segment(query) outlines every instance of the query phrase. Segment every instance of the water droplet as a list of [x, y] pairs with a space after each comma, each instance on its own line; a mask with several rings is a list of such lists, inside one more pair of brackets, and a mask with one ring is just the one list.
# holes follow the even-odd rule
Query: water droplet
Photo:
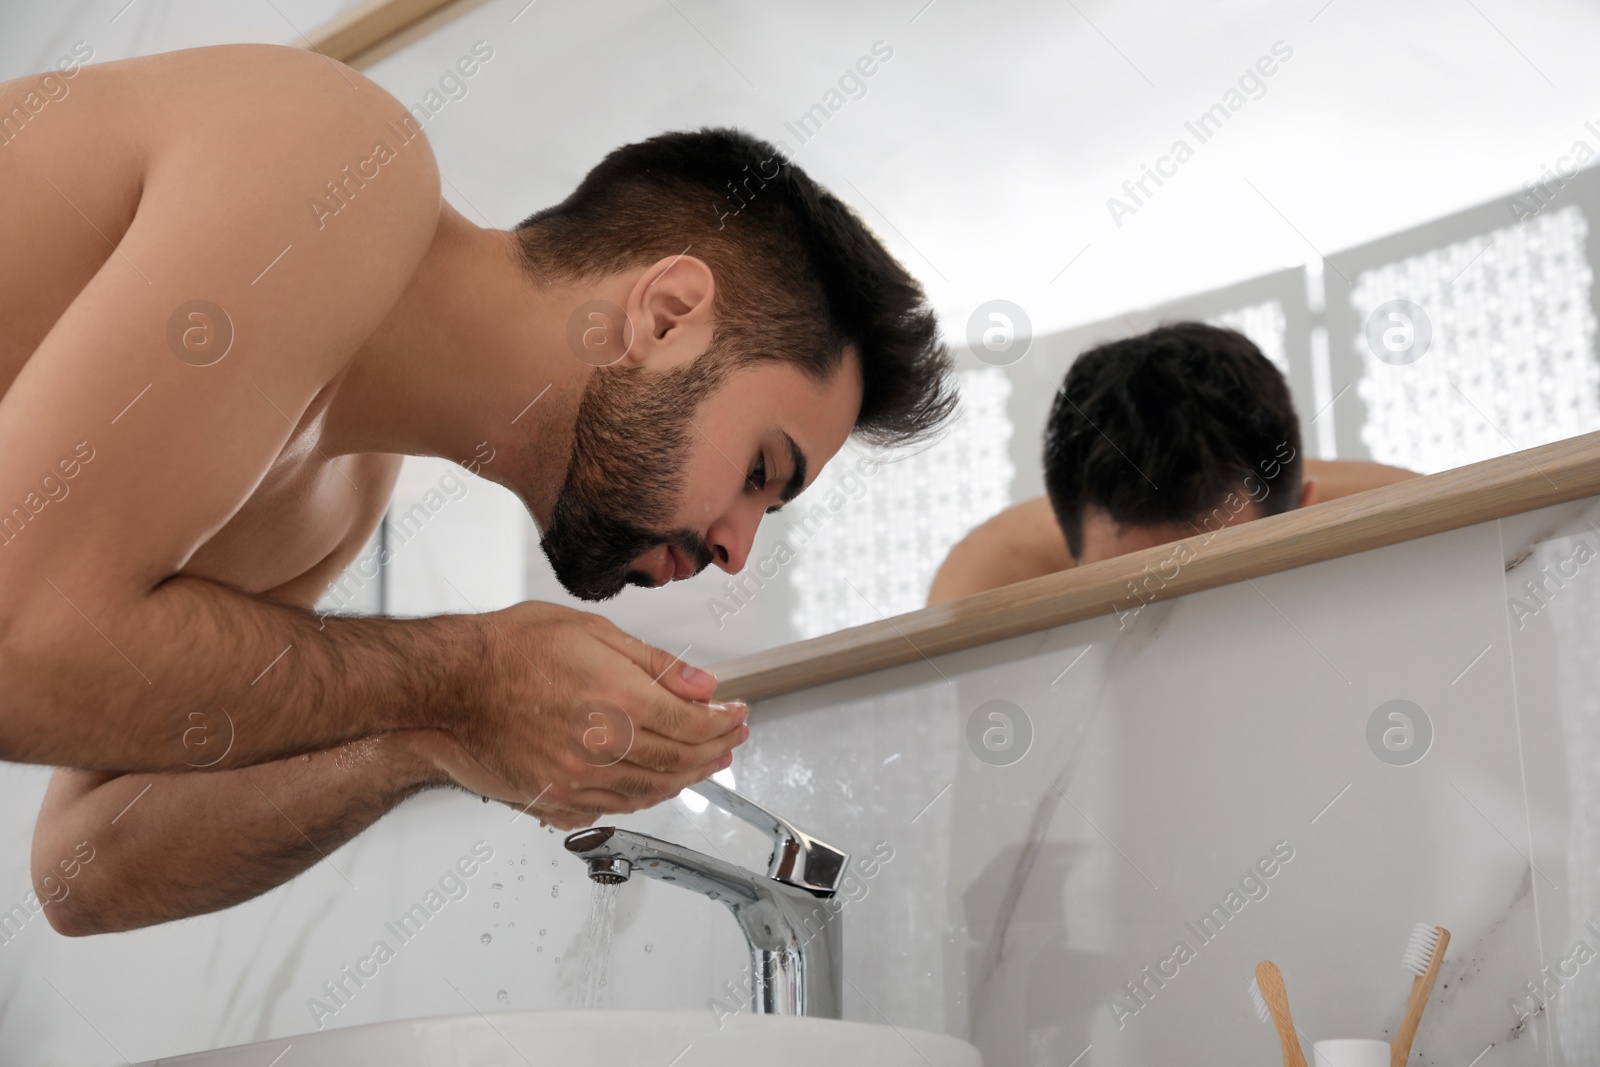
[[508, 997], [507, 990], [502, 989], [497, 992], [497, 999], [502, 1002], [507, 1001]]
[[485, 796], [481, 797], [484, 804], [490, 803], [489, 802], [490, 797]]
[[486, 932], [481, 935], [480, 939], [481, 943], [487, 944], [490, 943], [492, 939], [491, 934]]
[[492, 884], [491, 888], [495, 891], [499, 891], [503, 889], [503, 885], [497, 882]]
[[501, 903], [497, 901], [493, 903], [493, 909], [499, 909]]
[[653, 951], [653, 944], [647, 943], [644, 947], [644, 952], [649, 953]]
[[559, 896], [559, 885], [553, 885], [551, 891], [551, 895], [553, 899]]
[[546, 929], [540, 929], [539, 934], [541, 937], [546, 935]]
[[527, 862], [527, 861], [526, 857], [525, 857], [521, 859], [521, 864], [526, 866]]
[[520, 873], [517, 877], [518, 882], [519, 881], [523, 881], [526, 877]]
[[554, 962], [558, 964], [561, 962], [561, 957], [554, 957]]
[[536, 947], [536, 952], [541, 953], [542, 953], [543, 949], [541, 945]]
[[554, 867], [558, 867], [559, 865], [559, 861], [557, 860], [553, 860], [552, 862], [552, 866]]

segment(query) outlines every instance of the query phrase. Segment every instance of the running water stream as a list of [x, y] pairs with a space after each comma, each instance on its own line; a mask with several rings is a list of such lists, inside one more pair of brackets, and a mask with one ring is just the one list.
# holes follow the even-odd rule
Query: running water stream
[[615, 925], [616, 898], [621, 885], [596, 882], [592, 884], [591, 904], [582, 960], [583, 990], [583, 1009], [598, 1009], [608, 1007], [612, 973], [612, 944]]

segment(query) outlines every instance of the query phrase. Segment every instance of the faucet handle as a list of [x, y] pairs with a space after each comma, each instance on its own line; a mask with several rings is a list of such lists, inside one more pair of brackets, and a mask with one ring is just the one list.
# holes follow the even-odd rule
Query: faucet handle
[[767, 834], [771, 840], [773, 849], [769, 864], [768, 876], [774, 880], [828, 898], [836, 893], [844, 875], [850, 858], [848, 854], [801, 831], [786, 820], [746, 797], [709, 779], [688, 787], [705, 799]]

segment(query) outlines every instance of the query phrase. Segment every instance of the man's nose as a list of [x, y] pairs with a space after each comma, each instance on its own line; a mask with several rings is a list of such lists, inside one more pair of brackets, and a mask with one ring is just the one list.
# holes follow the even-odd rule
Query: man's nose
[[743, 507], [727, 515], [712, 526], [708, 538], [716, 564], [730, 574], [739, 573], [746, 564], [764, 509], [758, 502], [755, 506]]

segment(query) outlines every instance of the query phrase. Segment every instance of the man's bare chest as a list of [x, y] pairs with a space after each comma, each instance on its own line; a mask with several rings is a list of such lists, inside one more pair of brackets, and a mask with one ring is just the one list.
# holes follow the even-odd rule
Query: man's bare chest
[[284, 456], [230, 520], [199, 547], [183, 567], [181, 573], [202, 577], [245, 591], [309, 607], [359, 551], [381, 519], [391, 495], [402, 457], [373, 454], [342, 456], [332, 461], [313, 452], [313, 456]]

